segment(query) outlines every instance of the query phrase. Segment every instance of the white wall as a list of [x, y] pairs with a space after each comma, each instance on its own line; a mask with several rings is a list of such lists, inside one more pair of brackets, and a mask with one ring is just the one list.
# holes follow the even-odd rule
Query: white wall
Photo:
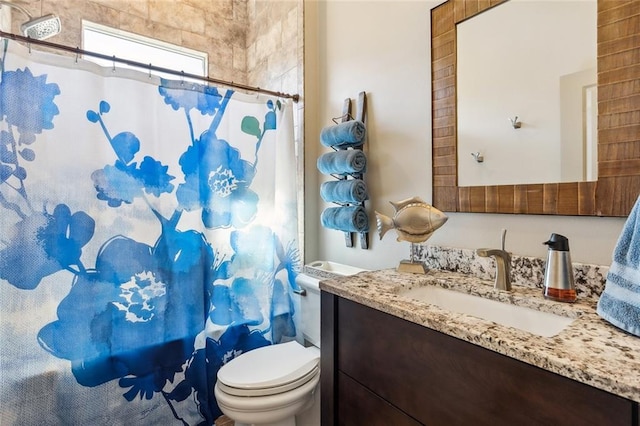
[[[436, 1], [305, 1], [305, 233], [306, 262], [323, 259], [371, 269], [395, 267], [401, 259], [408, 257], [409, 243], [398, 243], [392, 230], [379, 241], [375, 228], [374, 209], [391, 216], [393, 210], [388, 201], [396, 201], [415, 196], [431, 201], [431, 179], [430, 9], [440, 3]], [[366, 91], [368, 98], [368, 171], [365, 177], [372, 198], [366, 205], [371, 217], [370, 248], [346, 247], [342, 233], [320, 227], [319, 215], [327, 205], [319, 197], [319, 184], [328, 178], [318, 173], [315, 164], [317, 157], [327, 151], [318, 141], [319, 130], [340, 113], [344, 97], [354, 98], [361, 91]], [[569, 237], [573, 261], [607, 265], [624, 221], [620, 218], [585, 218], [577, 217], [448, 213], [450, 219], [428, 242], [432, 244], [461, 248], [498, 247], [501, 227], [507, 229], [507, 249], [518, 255], [545, 257], [547, 248], [542, 244], [553, 231]]]

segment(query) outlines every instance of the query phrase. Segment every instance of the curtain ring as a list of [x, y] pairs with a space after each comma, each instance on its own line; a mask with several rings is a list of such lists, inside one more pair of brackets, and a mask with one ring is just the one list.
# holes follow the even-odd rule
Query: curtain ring
[[183, 70], [181, 72], [181, 81], [180, 85], [183, 86], [184, 84], [184, 74], [185, 74]]
[[114, 54], [112, 58], [113, 63], [112, 68], [112, 72], [116, 72], [116, 57]]
[[152, 65], [153, 64], [149, 63], [149, 69], [148, 78], [152, 78], [151, 69], [152, 71]]
[[76, 51], [75, 62], [77, 65], [79, 58], [79, 47], [76, 47]]
[[27, 42], [28, 52], [30, 55], [32, 52], [31, 47], [31, 43], [29, 42]]

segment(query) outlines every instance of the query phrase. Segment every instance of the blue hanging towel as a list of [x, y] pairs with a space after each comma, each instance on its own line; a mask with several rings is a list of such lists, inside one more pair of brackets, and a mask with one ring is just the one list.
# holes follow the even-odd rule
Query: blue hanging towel
[[348, 180], [341, 180], [325, 182], [321, 184], [320, 193], [323, 200], [327, 202], [344, 203], [359, 203], [368, 199], [368, 191], [365, 182], [360, 179], [350, 179]]
[[346, 148], [352, 146], [358, 146], [363, 144], [366, 130], [364, 124], [358, 120], [351, 120], [334, 125], [325, 127], [321, 130], [320, 137], [321, 144], [327, 147], [342, 148]]
[[320, 172], [324, 174], [335, 174], [340, 175], [360, 173], [364, 173], [366, 170], [367, 159], [365, 154], [360, 149], [349, 149], [326, 153], [320, 156], [317, 161], [317, 167]]
[[345, 207], [333, 207], [325, 209], [321, 215], [321, 222], [324, 227], [338, 230], [346, 232], [367, 232], [369, 229], [369, 220], [364, 208], [361, 206], [347, 206]]
[[617, 327], [637, 336], [640, 336], [640, 198], [638, 198], [624, 226], [613, 253], [613, 260], [607, 276], [605, 288], [597, 304], [597, 314]]

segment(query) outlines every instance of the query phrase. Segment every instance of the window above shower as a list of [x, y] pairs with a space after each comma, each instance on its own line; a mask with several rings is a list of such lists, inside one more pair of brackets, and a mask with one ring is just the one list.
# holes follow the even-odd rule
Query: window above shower
[[[82, 37], [83, 49], [109, 56], [115, 56], [119, 58], [152, 65], [158, 67], [182, 71], [187, 74], [206, 76], [208, 67], [208, 54], [203, 52], [172, 44], [166, 42], [83, 20], [82, 25]], [[87, 55], [85, 59], [97, 63], [102, 66], [114, 66], [112, 61], [91, 57]], [[152, 74], [162, 77], [176, 79], [175, 75], [155, 71], [151, 71]], [[136, 68], [125, 64], [119, 63], [117, 67]]]

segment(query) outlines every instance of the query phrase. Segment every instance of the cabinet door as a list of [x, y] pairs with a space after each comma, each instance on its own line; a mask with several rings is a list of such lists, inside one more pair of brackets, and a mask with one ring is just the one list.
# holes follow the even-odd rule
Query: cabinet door
[[[520, 425], [607, 425], [630, 425], [637, 414], [637, 404], [625, 399], [435, 331], [344, 299], [338, 298], [336, 350], [337, 368], [382, 398], [422, 423], [428, 425]], [[341, 392], [337, 398], [338, 406], [344, 396]]]
[[349, 377], [343, 373], [338, 373], [338, 392], [340, 396], [338, 403], [338, 413], [339, 425], [350, 426], [420, 426], [421, 424]]

